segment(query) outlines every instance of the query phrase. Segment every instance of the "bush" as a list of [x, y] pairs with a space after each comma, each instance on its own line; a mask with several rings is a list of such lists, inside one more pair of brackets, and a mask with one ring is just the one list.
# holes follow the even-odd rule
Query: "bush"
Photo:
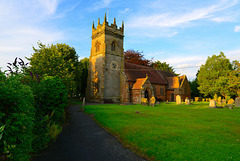
[[35, 109], [36, 107], [35, 123], [34, 134], [35, 134], [33, 142], [33, 148], [35, 152], [36, 152], [46, 147], [49, 142], [56, 139], [57, 135], [61, 132], [62, 126], [64, 122], [64, 116], [65, 108], [67, 105], [67, 92], [66, 87], [58, 77], [45, 77], [40, 83], [36, 83], [32, 86], [35, 97]]
[[[2, 127], [0, 134], [3, 136], [0, 139], [0, 153], [11, 160], [29, 160], [29, 154], [32, 150], [31, 143], [33, 137], [32, 132], [34, 116], [35, 111], [34, 104], [34, 97], [32, 92], [29, 86], [21, 84], [20, 77], [16, 76], [15, 77], [11, 76], [7, 78], [1, 74], [0, 85], [0, 128]], [[2, 155], [2, 159], [4, 159]]]

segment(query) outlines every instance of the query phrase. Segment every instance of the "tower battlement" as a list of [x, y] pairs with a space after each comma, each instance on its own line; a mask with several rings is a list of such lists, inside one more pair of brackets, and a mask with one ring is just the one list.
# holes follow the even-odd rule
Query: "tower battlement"
[[114, 18], [113, 24], [112, 22], [109, 26], [109, 22], [108, 24], [106, 17], [106, 13], [104, 19], [104, 20], [102, 24], [100, 22], [100, 18], [98, 18], [98, 23], [96, 27], [95, 28], [94, 22], [93, 20], [92, 31], [92, 38], [97, 37], [100, 33], [113, 34], [117, 35], [119, 37], [123, 38], [124, 34], [124, 23], [122, 20], [122, 26], [118, 28], [117, 24], [116, 23], [116, 18]]

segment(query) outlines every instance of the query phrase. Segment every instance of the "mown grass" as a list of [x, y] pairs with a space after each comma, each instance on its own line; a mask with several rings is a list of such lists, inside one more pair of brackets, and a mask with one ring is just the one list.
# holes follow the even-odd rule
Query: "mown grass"
[[[208, 108], [208, 103], [196, 103], [193, 105], [177, 105], [173, 103], [166, 104], [162, 103], [153, 107], [138, 105], [128, 105], [124, 106], [120, 105], [108, 105], [104, 104], [100, 105], [93, 105], [85, 106], [86, 113], [91, 113], [95, 114], [95, 118], [99, 124], [105, 128], [111, 133], [119, 138], [123, 144], [138, 153], [148, 157], [148, 159], [155, 160], [212, 160], [240, 160], [240, 108], [236, 108], [232, 110], [224, 108], [222, 109], [216, 108], [212, 109]], [[141, 113], [136, 113], [137, 110]]]

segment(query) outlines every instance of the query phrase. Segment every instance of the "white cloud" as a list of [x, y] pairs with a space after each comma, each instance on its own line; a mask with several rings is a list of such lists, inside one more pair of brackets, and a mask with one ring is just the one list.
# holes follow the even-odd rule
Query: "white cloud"
[[216, 22], [234, 22], [235, 21], [234, 17], [230, 16], [231, 17], [216, 17], [209, 19]]
[[91, 10], [96, 11], [100, 9], [105, 8], [109, 6], [113, 0], [101, 0], [97, 2], [93, 4], [93, 5], [90, 9], [89, 7], [89, 11], [93, 11]]
[[221, 0], [219, 3], [206, 7], [194, 9], [190, 12], [184, 13], [171, 12], [165, 13], [155, 13], [148, 15], [137, 15], [128, 20], [129, 26], [130, 27], [144, 27], [142, 28], [149, 27], [178, 27], [182, 25], [184, 25], [190, 22], [202, 19], [212, 19], [216, 21], [217, 19], [219, 20], [221, 19], [213, 15], [216, 14], [214, 13], [224, 10], [233, 6], [237, 4], [239, 0]]
[[59, 4], [58, 0], [38, 0], [38, 1], [40, 5], [45, 11], [46, 12], [49, 14], [54, 14], [55, 13], [58, 6], [58, 2]]
[[235, 32], [240, 32], [240, 26], [235, 26], [234, 31]]
[[230, 61], [236, 60], [240, 61], [240, 49], [236, 50], [232, 50], [226, 51], [224, 53], [228, 59], [232, 60]]
[[0, 1], [0, 22], [5, 25], [0, 25], [0, 67], [6, 68], [7, 63], [14, 61], [15, 57], [19, 57], [23, 59], [25, 56], [30, 57], [31, 53], [33, 52], [32, 47], [37, 45], [37, 43], [39, 40], [45, 44], [52, 43], [61, 40], [65, 39], [64, 31], [59, 31], [56, 27], [52, 26], [46, 26], [49, 20], [51, 21], [56, 16], [56, 12], [59, 4], [59, 0], [35, 0], [31, 1], [25, 0], [21, 0], [17, 1]]
[[130, 12], [130, 9], [128, 8], [123, 9], [125, 10], [120, 10], [119, 13], [122, 14], [126, 14]]

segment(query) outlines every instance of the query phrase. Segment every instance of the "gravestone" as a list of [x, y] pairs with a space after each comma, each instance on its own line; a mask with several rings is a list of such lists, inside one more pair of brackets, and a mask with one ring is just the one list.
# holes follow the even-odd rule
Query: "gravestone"
[[195, 102], [198, 102], [200, 97], [195, 97]]
[[206, 98], [206, 102], [209, 102], [209, 98]]
[[150, 106], [154, 107], [155, 105], [156, 100], [155, 97], [152, 97], [150, 100]]
[[222, 105], [221, 97], [218, 97], [217, 102], [218, 100], [218, 105]]
[[209, 108], [216, 108], [216, 101], [214, 100], [210, 100], [209, 104]]
[[176, 104], [179, 104], [177, 105], [181, 104], [181, 97], [182, 96], [178, 95], [176, 97]]
[[226, 99], [222, 99], [221, 104], [223, 105], [221, 106], [226, 106]]
[[235, 100], [235, 107], [240, 107], [240, 97], [237, 97]]
[[146, 98], [141, 98], [141, 104], [147, 106], [148, 106], [148, 99]]
[[229, 108], [229, 109], [233, 109], [233, 105], [234, 101], [233, 99], [229, 99], [227, 105]]
[[186, 97], [185, 101], [185, 105], [190, 105], [190, 101], [188, 97]]
[[204, 98], [201, 100], [204, 102], [207, 100]]

